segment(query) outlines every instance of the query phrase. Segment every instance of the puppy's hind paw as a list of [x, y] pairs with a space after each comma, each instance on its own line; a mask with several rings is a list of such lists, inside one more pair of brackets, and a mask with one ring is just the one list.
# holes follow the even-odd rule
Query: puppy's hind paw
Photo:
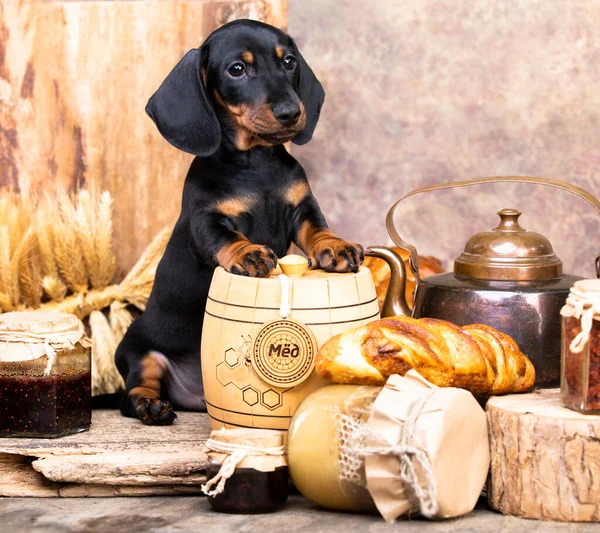
[[138, 417], [143, 424], [148, 425], [171, 425], [177, 417], [170, 402], [162, 400], [158, 398], [154, 399], [144, 398], [138, 398], [135, 403], [135, 410]]

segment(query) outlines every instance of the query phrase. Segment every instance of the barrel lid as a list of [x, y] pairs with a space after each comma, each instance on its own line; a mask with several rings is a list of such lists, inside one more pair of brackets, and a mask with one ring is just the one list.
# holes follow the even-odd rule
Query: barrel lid
[[526, 230], [519, 224], [518, 219], [522, 213], [515, 209], [503, 209], [497, 213], [501, 219], [499, 225], [489, 231], [477, 233], [469, 239], [462, 254], [454, 262], [454, 272], [457, 276], [474, 279], [506, 281], [528, 281], [560, 278], [563, 272], [561, 260], [555, 255], [551, 244], [547, 238], [538, 233]]

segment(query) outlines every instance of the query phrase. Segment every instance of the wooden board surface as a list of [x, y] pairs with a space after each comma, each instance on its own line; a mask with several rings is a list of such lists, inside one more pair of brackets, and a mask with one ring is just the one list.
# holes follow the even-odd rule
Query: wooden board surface
[[526, 394], [491, 398], [487, 405], [491, 452], [491, 468], [488, 495], [490, 505], [503, 513], [529, 518], [563, 521], [600, 521], [600, 416], [584, 415], [560, 406], [560, 389], [548, 389]]
[[143, 110], [148, 99], [175, 65], [188, 50], [199, 46], [209, 33], [226, 22], [239, 18], [255, 18], [283, 28], [287, 22], [287, 0], [76, 1], [0, 0], [0, 184], [25, 192], [84, 186], [110, 191], [115, 200], [113, 221], [118, 262], [116, 278], [121, 280], [149, 242], [165, 225], [174, 223], [180, 211], [182, 184], [193, 157], [172, 147], [160, 135]]
[[0, 438], [0, 496], [83, 496], [154, 495], [200, 493], [200, 484], [205, 481], [206, 454], [202, 450], [210, 432], [207, 414], [179, 412], [176, 424], [166, 427], [145, 426], [136, 420], [122, 417], [118, 411], [94, 410], [91, 431], [57, 439]]

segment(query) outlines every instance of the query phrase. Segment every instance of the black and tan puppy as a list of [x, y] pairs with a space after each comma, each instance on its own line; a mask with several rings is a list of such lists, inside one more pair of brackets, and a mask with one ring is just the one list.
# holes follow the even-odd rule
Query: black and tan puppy
[[213, 271], [217, 265], [237, 275], [267, 277], [293, 241], [309, 256], [312, 266], [338, 272], [357, 271], [363, 259], [362, 248], [337, 237], [331, 232], [310, 189], [303, 169], [281, 144], [290, 141], [302, 145], [312, 138], [325, 96], [321, 85], [300, 54], [293, 40], [280, 30], [259, 22], [240, 20], [225, 25], [210, 35], [199, 49], [190, 50], [172, 71], [149, 101], [146, 110], [164, 137], [177, 148], [196, 155], [184, 184], [181, 213], [157, 271], [153, 290], [144, 313], [128, 330], [116, 353], [116, 364], [126, 383], [126, 392], [121, 405], [123, 415], [139, 418], [144, 424], [171, 424], [176, 417], [172, 405], [201, 410], [205, 409], [199, 353], [204, 311]]

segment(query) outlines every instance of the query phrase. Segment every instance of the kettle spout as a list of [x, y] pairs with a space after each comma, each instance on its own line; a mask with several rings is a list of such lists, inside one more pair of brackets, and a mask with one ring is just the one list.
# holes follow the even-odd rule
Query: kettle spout
[[404, 262], [397, 252], [389, 247], [381, 246], [372, 246], [366, 250], [365, 255], [379, 258], [385, 260], [390, 267], [391, 272], [390, 281], [384, 302], [381, 314], [382, 318], [400, 315], [410, 317], [412, 316], [412, 311], [408, 305], [405, 294], [406, 288], [406, 268]]

